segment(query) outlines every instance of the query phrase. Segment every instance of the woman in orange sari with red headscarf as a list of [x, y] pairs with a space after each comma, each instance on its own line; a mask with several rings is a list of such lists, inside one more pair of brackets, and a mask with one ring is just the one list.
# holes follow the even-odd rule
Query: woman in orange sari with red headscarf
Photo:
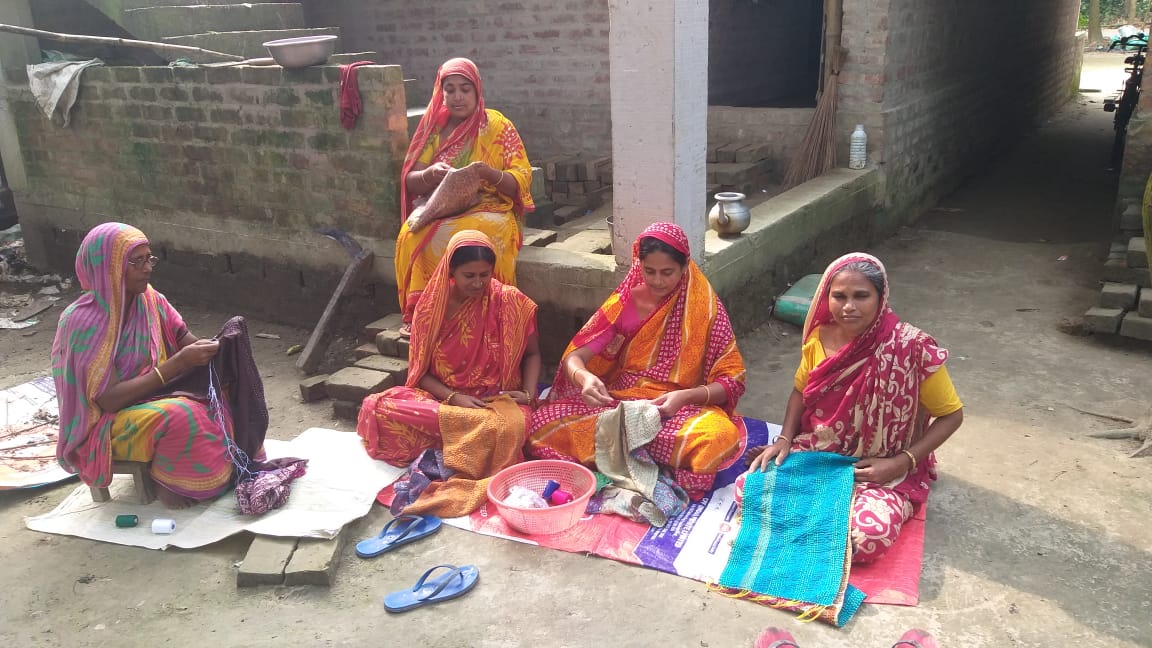
[[[475, 64], [464, 57], [446, 61], [439, 69], [432, 97], [410, 143], [401, 173], [401, 210], [404, 221], [397, 239], [395, 268], [405, 333], [410, 329], [414, 309], [453, 234], [465, 230], [480, 230], [494, 242], [496, 254], [495, 278], [505, 285], [515, 286], [515, 268], [522, 237], [519, 220], [525, 211], [534, 210], [530, 188], [532, 172], [523, 144], [513, 124], [499, 112], [485, 107], [480, 75]], [[430, 196], [451, 169], [475, 166], [482, 181], [477, 204], [460, 213], [436, 220], [414, 231], [406, 222], [418, 197]]]
[[712, 488], [716, 473], [738, 460], [746, 444], [746, 430], [733, 409], [744, 392], [745, 368], [725, 309], [700, 269], [690, 258], [687, 237], [677, 225], [657, 222], [641, 233], [634, 245], [632, 266], [624, 281], [577, 334], [564, 355], [547, 402], [532, 415], [527, 453], [535, 457], [565, 459], [594, 465], [597, 417], [626, 400], [651, 400], [662, 416], [660, 432], [645, 447], [654, 462], [670, 470], [672, 479], [696, 500]]
[[517, 289], [503, 284], [492, 275], [499, 258], [494, 243], [481, 232], [466, 230], [454, 235], [415, 308], [410, 349], [409, 373], [405, 385], [367, 396], [362, 403], [357, 428], [370, 456], [397, 466], [406, 466], [427, 449], [441, 447], [443, 426], [454, 420], [452, 411], [460, 408], [485, 409], [489, 400], [506, 395], [519, 404], [522, 416], [504, 423], [521, 427], [517, 448], [523, 440], [530, 405], [536, 400], [541, 363], [535, 319], [537, 305]]

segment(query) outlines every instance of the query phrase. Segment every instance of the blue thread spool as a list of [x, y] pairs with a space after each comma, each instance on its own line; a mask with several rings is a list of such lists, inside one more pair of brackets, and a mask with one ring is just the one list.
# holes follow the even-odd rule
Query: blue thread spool
[[560, 488], [560, 484], [553, 480], [548, 480], [543, 490], [542, 496], [545, 500], [549, 500], [552, 495], [556, 490]]

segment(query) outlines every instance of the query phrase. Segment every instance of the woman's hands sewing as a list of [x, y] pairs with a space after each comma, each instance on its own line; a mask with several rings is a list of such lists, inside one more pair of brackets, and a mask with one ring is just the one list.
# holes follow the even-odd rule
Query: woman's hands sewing
[[870, 482], [880, 484], [886, 484], [905, 475], [910, 470], [910, 460], [905, 454], [899, 454], [893, 457], [887, 458], [874, 457], [861, 459], [854, 466], [854, 478], [856, 482]]
[[528, 406], [532, 405], [534, 398], [525, 391], [514, 390], [512, 391], [503, 392], [503, 394], [508, 396], [514, 400], [518, 404]]
[[199, 339], [181, 348], [171, 359], [176, 362], [180, 368], [178, 375], [196, 367], [207, 365], [217, 353], [220, 345], [218, 341], [210, 339]]
[[752, 449], [752, 452], [760, 452], [750, 463], [749, 466], [749, 472], [760, 471], [766, 471], [769, 464], [774, 458], [777, 466], [781, 465], [790, 453], [791, 444], [791, 440], [781, 434], [773, 444]]
[[[676, 414], [681, 408], [692, 403], [693, 390], [676, 390], [668, 392], [656, 398], [651, 401], [657, 408], [662, 418], [670, 418]], [[699, 392], [698, 387], [695, 391]]]
[[581, 395], [585, 404], [592, 407], [611, 405], [614, 400], [599, 377], [586, 369], [580, 369], [575, 374], [574, 378], [579, 381], [581, 389]]
[[424, 169], [421, 173], [421, 178], [429, 192], [438, 186], [452, 169], [451, 165], [445, 162], [435, 162]]

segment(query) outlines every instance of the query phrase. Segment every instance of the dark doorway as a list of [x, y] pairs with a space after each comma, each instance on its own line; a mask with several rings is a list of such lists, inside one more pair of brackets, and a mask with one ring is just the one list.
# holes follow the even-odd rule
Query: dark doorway
[[796, 108], [814, 106], [820, 78], [823, 17], [823, 3], [810, 0], [710, 0], [708, 105], [720, 106]]

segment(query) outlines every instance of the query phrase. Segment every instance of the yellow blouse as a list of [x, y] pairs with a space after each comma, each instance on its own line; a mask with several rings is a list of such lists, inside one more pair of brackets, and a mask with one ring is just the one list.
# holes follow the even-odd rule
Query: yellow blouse
[[[922, 406], [934, 417], [944, 416], [960, 410], [963, 406], [945, 367], [941, 366], [937, 371], [932, 374], [921, 383], [919, 399]], [[798, 391], [803, 392], [811, 371], [826, 359], [824, 348], [820, 341], [820, 327], [815, 327], [808, 340], [803, 344], [801, 361], [794, 378], [794, 386]]]

